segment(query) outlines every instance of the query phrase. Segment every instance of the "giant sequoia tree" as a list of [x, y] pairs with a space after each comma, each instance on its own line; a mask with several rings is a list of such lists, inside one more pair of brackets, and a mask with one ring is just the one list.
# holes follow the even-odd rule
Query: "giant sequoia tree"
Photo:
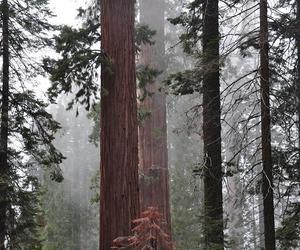
[[[141, 99], [139, 108], [141, 112], [149, 113], [149, 116], [142, 121], [139, 127], [139, 160], [141, 180], [140, 194], [141, 200], [141, 206], [143, 210], [151, 206], [158, 207], [164, 218], [167, 228], [169, 234], [171, 231], [171, 222], [169, 198], [168, 158], [167, 139], [166, 108], [166, 96], [164, 92], [159, 90], [162, 87], [160, 75], [154, 82], [148, 83], [144, 87], [145, 91], [141, 90]], [[142, 25], [147, 25], [157, 33], [153, 36], [154, 44], [145, 44], [141, 45], [140, 60], [141, 65], [145, 67], [150, 67], [159, 70], [164, 70], [165, 52], [164, 39], [164, 24], [165, 0], [150, 1], [146, 0], [140, 0], [140, 21]]]
[[137, 123], [137, 112], [136, 89], [135, 70], [134, 13], [134, 0], [123, 1], [119, 0], [105, 0], [101, 2], [101, 46], [102, 50], [111, 62], [111, 70], [102, 69], [101, 74], [101, 135], [100, 139], [101, 151], [101, 169], [100, 174], [101, 178], [100, 191], [100, 250], [108, 250], [112, 245], [113, 240], [119, 236], [131, 235], [131, 221], [139, 216], [138, 168], [138, 146]]
[[[44, 62], [44, 67], [51, 76], [52, 85], [48, 91], [50, 99], [54, 102], [60, 94], [69, 93], [75, 91], [75, 95], [68, 106], [69, 110], [77, 104], [84, 104], [88, 110], [96, 100], [99, 89], [98, 82], [98, 74], [99, 66], [102, 65], [101, 76], [101, 116], [100, 120], [101, 128], [101, 196], [100, 200], [101, 206], [101, 232], [100, 237], [101, 249], [106, 249], [112, 245], [112, 240], [119, 236], [130, 235], [131, 220], [139, 216], [138, 177], [137, 126], [135, 67], [135, 53], [138, 47], [142, 44], [152, 43], [151, 38], [153, 32], [143, 25], [134, 30], [134, 1], [125, 2], [115, 1], [101, 1], [101, 50], [93, 48], [100, 43], [100, 30], [99, 1], [95, 1], [88, 8], [79, 10], [79, 16], [84, 18], [83, 26], [78, 29], [65, 26], [56, 38], [56, 51], [62, 56], [58, 59], [46, 58]], [[153, 79], [156, 71], [146, 67], [138, 71], [137, 77], [143, 82]], [[94, 139], [98, 142], [98, 136], [93, 135]], [[122, 16], [115, 15], [123, 12]]]
[[[282, 242], [286, 239], [293, 243], [297, 238], [296, 221], [299, 216], [299, 204], [296, 200], [298, 170], [296, 132], [295, 120], [297, 116], [294, 91], [296, 81], [286, 94], [287, 82], [275, 82], [273, 90], [280, 86], [282, 96], [269, 100], [268, 83], [276, 79], [272, 62], [268, 65], [269, 59], [279, 63], [274, 55], [268, 56], [266, 10], [266, 2], [262, 0], [261, 36], [259, 36], [259, 3], [248, 1], [229, 1], [222, 5], [222, 10], [218, 12], [218, 1], [196, 1], [188, 1], [181, 16], [172, 20], [187, 28], [181, 39], [185, 51], [195, 59], [196, 64], [194, 69], [174, 74], [171, 83], [174, 92], [181, 95], [195, 93], [199, 96], [196, 106], [187, 111], [187, 116], [193, 112], [197, 115], [202, 114], [195, 120], [201, 127], [203, 115], [204, 162], [198, 163], [195, 173], [201, 175], [205, 183], [204, 218], [203, 234], [197, 232], [198, 238], [193, 241], [197, 244], [204, 235], [206, 249], [224, 249], [223, 226], [229, 226], [229, 236], [233, 236], [233, 231], [239, 231], [234, 241], [228, 243], [234, 248], [257, 247], [258, 202], [255, 196], [260, 193], [258, 186], [264, 183], [264, 198], [265, 216], [258, 218], [262, 225], [265, 218], [266, 245], [270, 247], [274, 246], [271, 191], [273, 191], [271, 171], [270, 136], [270, 121], [275, 123], [274, 130], [279, 130], [277, 124], [289, 137], [280, 146], [282, 152], [274, 152], [274, 182], [279, 189], [274, 188], [275, 198], [278, 190], [285, 194], [278, 207], [284, 208], [284, 202], [289, 203], [286, 207], [281, 230], [278, 236]], [[76, 85], [75, 101], [86, 103], [88, 107], [99, 89], [96, 83], [98, 64], [104, 63], [102, 70], [101, 136], [102, 158], [102, 205], [101, 209], [102, 223], [101, 235], [102, 249], [110, 248], [113, 238], [130, 234], [130, 220], [139, 214], [129, 210], [137, 199], [127, 181], [137, 187], [135, 172], [136, 168], [136, 148], [132, 148], [135, 130], [134, 126], [135, 120], [129, 121], [132, 114], [127, 105], [135, 107], [132, 101], [135, 97], [132, 85], [127, 85], [129, 77], [133, 81], [134, 76], [129, 72], [128, 67], [133, 68], [132, 47], [125, 44], [129, 41], [127, 25], [128, 3], [116, 1], [103, 1], [102, 32], [101, 37], [99, 31], [100, 17], [91, 18], [79, 29], [64, 28], [62, 34], [57, 40], [57, 47], [63, 58], [55, 63], [52, 80], [56, 81], [49, 93], [55, 95], [60, 92], [69, 92]], [[161, 166], [166, 165], [164, 137], [164, 96], [156, 90], [159, 79], [149, 81], [155, 84], [143, 86], [146, 94], [141, 101], [141, 109], [138, 115], [145, 115], [140, 128], [141, 149], [140, 153], [141, 167], [144, 168], [142, 186], [142, 206], [155, 205], [164, 207], [167, 200], [161, 190], [166, 191], [165, 179], [159, 184]], [[163, 55], [164, 49], [160, 36], [162, 35], [163, 11], [162, 1], [152, 1], [142, 0], [140, 20], [149, 24], [157, 31], [154, 46], [141, 46], [141, 62], [157, 69], [164, 69], [156, 53]], [[238, 187], [233, 196], [244, 196], [233, 200], [228, 210], [230, 223], [223, 223], [222, 184], [223, 170], [226, 184], [226, 177], [234, 177], [234, 188]], [[261, 77], [262, 139], [263, 155], [261, 151], [260, 116], [257, 82], [259, 78], [258, 67], [250, 57], [259, 50], [259, 37], [261, 37]], [[221, 129], [220, 120], [224, 121], [224, 129], [230, 137], [228, 141], [224, 132], [224, 169], [221, 168]], [[222, 73], [222, 119], [220, 115], [220, 57], [227, 67]], [[194, 217], [181, 223], [179, 215], [178, 224], [185, 225], [195, 231]], [[181, 167], [191, 160], [187, 154], [175, 163]], [[268, 110], [279, 98], [283, 105], [283, 109]], [[231, 210], [236, 207], [240, 210], [238, 228], [232, 222], [238, 216]], [[261, 154], [264, 165], [264, 180], [260, 179]], [[99, 39], [103, 39], [102, 50], [94, 49]], [[283, 45], [274, 40], [271, 51]], [[184, 211], [185, 207], [196, 207], [200, 203], [193, 203], [193, 206], [182, 206], [180, 211]], [[182, 242], [191, 236], [180, 235]], [[184, 250], [194, 244], [182, 244]], [[292, 34], [293, 42], [297, 38], [297, 31]], [[290, 161], [283, 168], [283, 159]], [[281, 35], [292, 37], [284, 30]], [[182, 195], [176, 202], [181, 204]], [[220, 17], [222, 28], [218, 27]], [[60, 80], [63, 84], [55, 86]], [[285, 126], [293, 128], [287, 131]], [[191, 138], [185, 138], [184, 144]], [[233, 188], [229, 183], [227, 189]], [[130, 61], [125, 65], [120, 63]], [[275, 68], [281, 70], [283, 66]], [[288, 119], [276, 119], [283, 117]]]

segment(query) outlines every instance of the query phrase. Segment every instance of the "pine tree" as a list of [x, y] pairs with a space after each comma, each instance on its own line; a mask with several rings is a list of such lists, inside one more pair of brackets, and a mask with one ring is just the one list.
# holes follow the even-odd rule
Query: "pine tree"
[[37, 219], [40, 215], [38, 202], [39, 184], [37, 178], [37, 169], [41, 166], [49, 167], [52, 171], [52, 178], [58, 181], [62, 178], [58, 164], [62, 162], [63, 156], [56, 149], [52, 143], [55, 132], [59, 129], [59, 125], [46, 110], [47, 104], [36, 97], [32, 87], [36, 75], [43, 72], [41, 66], [31, 53], [52, 45], [50, 40], [44, 31], [52, 31], [56, 28], [50, 24], [48, 18], [53, 17], [47, 6], [47, 1], [16, 1], [2, 0], [1, 5], [1, 21], [2, 41], [1, 45], [2, 73], [1, 125], [0, 134], [0, 193], [0, 249], [15, 248], [23, 247], [33, 249], [40, 245], [37, 230]]
[[272, 167], [271, 144], [271, 136], [270, 125], [271, 121], [270, 114], [270, 101], [269, 94], [270, 90], [269, 73], [269, 53], [268, 30], [268, 18], [267, 13], [268, 11], [267, 0], [261, 0], [260, 3], [260, 72], [261, 94], [261, 120], [262, 142], [262, 151], [263, 173], [262, 183], [263, 203], [264, 227], [265, 249], [268, 250], [275, 250], [275, 235], [274, 216], [273, 193], [273, 178]]
[[286, 12], [279, 13], [274, 20], [270, 20], [270, 27], [279, 41], [278, 45], [271, 48], [271, 75], [274, 79], [271, 78], [273, 84], [277, 84], [278, 88], [276, 95], [276, 100], [272, 114], [272, 122], [278, 126], [280, 130], [275, 130], [273, 141], [281, 139], [282, 144], [273, 146], [274, 172], [274, 178], [275, 188], [277, 185], [274, 200], [280, 204], [280, 217], [275, 217], [279, 225], [276, 229], [276, 240], [278, 240], [278, 245], [282, 248], [295, 248], [299, 247], [299, 239], [300, 235], [299, 226], [299, 212], [300, 204], [296, 197], [298, 196], [297, 188], [299, 184], [299, 165], [300, 161], [299, 146], [299, 138], [300, 133], [299, 128], [299, 1], [296, 0], [277, 2], [276, 8], [286, 10]]
[[0, 219], [0, 249], [3, 250], [5, 249], [5, 240], [7, 229], [7, 220], [6, 216], [8, 205], [8, 188], [7, 184], [8, 168], [8, 159], [7, 161], [8, 153], [8, 108], [9, 102], [8, 98], [9, 94], [9, 32], [8, 28], [9, 14], [9, 9], [7, 0], [3, 0], [2, 3], [2, 30], [3, 38], [2, 40], [3, 46], [2, 81], [2, 94], [1, 117], [0, 144], [0, 178], [1, 176], [0, 183]]
[[203, 63], [209, 69], [204, 69], [203, 82], [203, 128], [204, 150], [205, 163], [204, 170], [204, 188], [205, 236], [206, 249], [214, 248], [219, 249], [224, 249], [223, 222], [222, 177], [221, 140], [221, 132], [220, 113], [221, 115], [220, 102], [219, 47], [219, 26], [218, 21], [219, 17], [218, 6], [218, 0], [206, 2], [203, 6], [204, 19], [203, 22]]
[[[220, 86], [219, 43], [219, 13], [218, 0], [204, 2], [200, 1], [193, 1], [187, 5], [189, 12], [184, 12], [178, 17], [171, 20], [172, 24], [181, 24], [188, 30], [181, 37], [181, 41], [184, 51], [188, 54], [194, 56], [197, 60], [196, 66], [194, 70], [188, 70], [182, 73], [177, 73], [170, 77], [174, 80], [166, 82], [174, 89], [181, 94], [187, 94], [202, 91], [203, 97], [202, 103], [203, 111], [203, 124], [204, 160], [203, 169], [200, 171], [203, 176], [204, 184], [204, 226], [203, 230], [205, 245], [206, 249], [224, 249], [223, 220], [223, 205], [222, 182], [221, 135], [221, 126], [220, 117], [221, 113], [220, 102]], [[202, 41], [202, 51], [199, 50], [199, 42]]]
[[298, 98], [297, 112], [298, 114], [298, 146], [299, 150], [298, 154], [300, 159], [300, 32], [299, 28], [300, 24], [300, 0], [296, 0], [296, 23], [295, 36], [297, 52], [297, 70], [296, 87], [296, 91]]

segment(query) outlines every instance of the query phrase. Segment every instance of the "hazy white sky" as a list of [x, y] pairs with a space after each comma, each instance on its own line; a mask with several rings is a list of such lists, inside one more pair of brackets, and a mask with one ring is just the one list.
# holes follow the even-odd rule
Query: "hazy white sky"
[[[76, 26], [75, 25], [80, 22], [78, 21], [80, 20], [76, 20], [77, 10], [80, 7], [84, 7], [86, 2], [86, 0], [49, 0], [49, 6], [51, 10], [56, 16], [51, 22], [59, 25], [63, 24]], [[50, 85], [49, 86], [49, 81], [48, 79], [41, 76], [40, 75], [37, 79], [39, 83], [39, 85], [35, 90], [39, 97], [44, 98], [46, 98], [45, 93], [47, 89]]]
[[58, 16], [55, 19], [55, 23], [59, 24], [63, 24], [72, 25], [76, 24], [76, 20], [77, 10], [80, 7], [84, 7], [86, 0], [49, 0], [51, 10]]

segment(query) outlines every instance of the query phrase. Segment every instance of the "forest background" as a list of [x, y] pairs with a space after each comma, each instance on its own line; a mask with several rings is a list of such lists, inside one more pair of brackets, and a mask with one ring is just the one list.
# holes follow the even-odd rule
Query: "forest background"
[[[166, 226], [165, 231], [170, 234], [177, 249], [275, 249], [275, 242], [279, 249], [295, 249], [299, 247], [300, 224], [299, 177], [299, 88], [299, 1], [269, 1], [269, 20], [266, 13], [266, 1], [235, 1], [228, 3], [219, 2], [220, 12], [218, 12], [214, 0], [208, 7], [208, 16], [201, 16], [202, 1], [169, 0], [159, 9], [161, 1], [140, 0], [140, 14], [135, 15], [137, 20], [144, 20], [154, 31], [136, 24], [135, 38], [139, 101], [138, 113], [140, 148], [140, 168], [152, 160], [151, 167], [140, 172], [141, 206], [143, 210], [157, 202]], [[0, 242], [10, 249], [79, 249], [99, 249], [99, 228], [106, 238], [107, 230], [99, 224], [99, 200], [102, 209], [109, 201], [99, 199], [99, 145], [100, 108], [99, 103], [99, 65], [104, 65], [108, 71], [112, 64], [100, 49], [100, 9], [97, 1], [50, 1], [50, 9], [59, 15], [55, 18], [42, 7], [48, 1], [29, 1], [35, 14], [22, 16], [22, 11], [7, 11], [5, 1], [2, 2], [3, 71], [0, 163], [3, 176], [8, 179], [9, 186], [0, 186], [1, 196], [0, 213], [8, 222], [0, 221]], [[6, 63], [11, 58], [12, 82], [11, 96], [5, 94], [8, 81]], [[142, 144], [141, 135], [150, 137], [152, 149], [159, 157], [148, 159], [148, 140]], [[160, 57], [154, 64], [158, 69], [143, 67], [154, 59], [151, 50], [154, 46]], [[50, 43], [44, 30], [57, 35], [55, 44]], [[31, 23], [39, 17], [46, 13], [36, 29]], [[52, 23], [70, 25], [58, 28], [47, 23], [46, 15]], [[156, 106], [151, 100], [158, 100], [159, 112], [147, 110]], [[149, 134], [146, 121], [156, 120]], [[11, 6], [27, 11], [24, 2], [17, 4]], [[165, 167], [162, 172], [156, 161], [160, 157]], [[41, 53], [44, 58], [43, 65], [35, 64]], [[52, 44], [59, 54], [55, 55], [52, 49], [41, 50]], [[116, 232], [127, 223], [114, 224]], [[163, 20], [159, 29], [155, 29], [158, 20]], [[42, 76], [45, 70], [52, 83]], [[28, 89], [28, 79], [35, 79]], [[6, 121], [7, 114], [13, 114], [11, 120]], [[7, 47], [8, 42], [11, 48], [9, 57]], [[164, 249], [162, 240], [157, 247]], [[53, 103], [48, 106], [48, 96]], [[129, 222], [125, 216], [119, 219]], [[157, 125], [162, 119], [164, 124]]]

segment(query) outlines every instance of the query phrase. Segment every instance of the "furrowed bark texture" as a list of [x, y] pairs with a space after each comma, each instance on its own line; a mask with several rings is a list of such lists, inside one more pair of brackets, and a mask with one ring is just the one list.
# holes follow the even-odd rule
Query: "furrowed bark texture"
[[262, 155], [263, 169], [262, 190], [263, 194], [264, 220], [264, 228], [265, 250], [275, 250], [275, 240], [274, 217], [273, 192], [273, 179], [272, 168], [271, 145], [270, 118], [270, 105], [269, 94], [270, 90], [269, 75], [269, 56], [268, 33], [267, 0], [260, 0], [260, 71], [261, 97], [261, 121], [262, 143]]
[[218, 12], [218, 0], [212, 0], [210, 1], [205, 1], [203, 10], [204, 16], [203, 39], [203, 64], [205, 67], [203, 83], [203, 131], [205, 164], [204, 169], [204, 211], [205, 209], [204, 229], [205, 243], [206, 249], [224, 249], [223, 220], [222, 170], [221, 147], [220, 99], [219, 62], [219, 35]]
[[[159, 76], [157, 81], [147, 85], [147, 90], [154, 94], [145, 98], [139, 105], [141, 109], [151, 112], [151, 116], [142, 121], [139, 127], [139, 162], [141, 175], [140, 184], [140, 192], [141, 208], [144, 210], [150, 206], [158, 207], [159, 211], [163, 214], [163, 218], [166, 224], [165, 230], [170, 234], [171, 232], [171, 226], [169, 186], [167, 136], [166, 111], [166, 96], [164, 92], [157, 89], [161, 86]], [[140, 64], [160, 70], [164, 70], [164, 56], [165, 52], [164, 41], [164, 16], [165, 4], [164, 0], [140, 0], [140, 19], [142, 24], [148, 25], [151, 29], [156, 31], [156, 35], [153, 38], [155, 45], [142, 45]]]
[[5, 237], [7, 233], [6, 222], [6, 213], [8, 204], [7, 195], [8, 168], [7, 154], [8, 144], [8, 120], [9, 98], [9, 35], [8, 23], [9, 17], [9, 9], [7, 0], [2, 0], [2, 44], [3, 54], [2, 77], [2, 92], [1, 115], [1, 120], [0, 143], [0, 250], [5, 250]]
[[100, 250], [107, 250], [111, 248], [113, 240], [118, 237], [131, 235], [131, 221], [139, 216], [138, 166], [138, 140], [136, 88], [135, 73], [134, 19], [134, 0], [101, 0], [101, 44], [102, 50], [112, 62], [112, 73], [102, 67], [101, 76], [102, 89], [101, 106], [101, 165], [100, 208]]

